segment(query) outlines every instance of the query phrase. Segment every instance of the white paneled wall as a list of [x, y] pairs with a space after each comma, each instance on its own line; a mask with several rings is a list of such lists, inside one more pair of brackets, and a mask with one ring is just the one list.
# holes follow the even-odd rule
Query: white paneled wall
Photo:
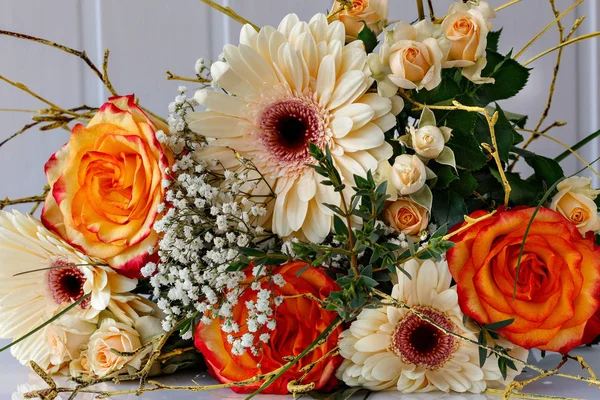
[[[197, 0], [56, 0], [51, 2], [42, 0], [0, 0], [0, 28], [42, 37], [85, 51], [100, 66], [105, 47], [111, 50], [109, 74], [116, 90], [121, 94], [135, 93], [146, 107], [164, 116], [179, 83], [165, 80], [166, 69], [181, 75], [193, 75], [194, 62], [200, 57], [216, 58], [226, 42], [237, 43], [240, 25], [215, 11]], [[24, 82], [49, 100], [66, 107], [83, 104], [100, 105], [108, 94], [100, 82], [81, 61], [65, 53], [31, 42], [0, 36], [0, 73], [10, 79]], [[557, 120], [569, 122], [567, 126], [551, 132], [569, 144], [600, 128], [599, 81], [600, 41], [596, 39], [565, 49], [555, 102], [546, 124]], [[45, 181], [42, 168], [45, 161], [69, 137], [66, 131], [37, 132], [30, 131], [0, 149], [0, 196], [18, 197], [37, 194]], [[554, 18], [546, 0], [524, 0], [500, 12], [494, 22], [495, 28], [504, 27], [500, 51], [518, 50], [546, 24]], [[285, 14], [294, 11], [304, 20], [319, 12], [326, 12], [331, 6], [331, 0], [223, 0], [221, 4], [228, 5], [258, 25], [268, 24], [276, 25]], [[529, 84], [519, 96], [504, 102], [504, 109], [531, 114], [530, 127], [534, 126], [544, 107], [555, 56], [549, 55], [535, 62]], [[5, 83], [0, 81], [0, 108], [40, 109], [44, 105]], [[564, 22], [568, 30], [578, 15], [587, 15], [580, 34], [600, 29], [600, 6], [596, 0], [588, 0], [575, 12], [565, 18]], [[29, 114], [0, 112], [0, 141], [27, 124]], [[415, 1], [410, 0], [390, 0], [390, 19], [411, 21], [416, 15]], [[557, 32], [553, 27], [522, 56], [522, 61], [557, 43]], [[532, 148], [552, 157], [562, 151], [559, 145], [542, 138]], [[581, 151], [584, 157], [590, 160], [600, 156], [597, 142]], [[451, 1], [435, 0], [436, 14], [443, 15]], [[580, 166], [575, 158], [569, 158], [564, 165], [568, 173]], [[557, 0], [558, 8], [565, 9], [575, 0]], [[496, 7], [505, 0], [489, 0]]]

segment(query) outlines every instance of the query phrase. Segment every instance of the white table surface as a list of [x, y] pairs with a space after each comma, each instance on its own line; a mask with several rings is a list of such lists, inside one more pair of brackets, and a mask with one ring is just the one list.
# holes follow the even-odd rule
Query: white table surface
[[[8, 350], [0, 354], [0, 400], [20, 400], [24, 398], [17, 393], [47, 387], [44, 383], [26, 367], [19, 364], [11, 355]], [[575, 381], [552, 377], [543, 381], [536, 382], [528, 386], [526, 391], [531, 393], [590, 400], [600, 400], [600, 390]], [[393, 399], [412, 400], [479, 400], [498, 399], [501, 397], [467, 394], [447, 394], [439, 393], [417, 394], [400, 394], [396, 392], [380, 392], [371, 394], [369, 400]], [[147, 393], [143, 394], [141, 398], [151, 400], [192, 399], [235, 399], [244, 398], [244, 395], [237, 395], [228, 389], [222, 389], [209, 392], [199, 392], [195, 393], [167, 391]], [[204, 371], [193, 371], [189, 370], [172, 376], [158, 379], [166, 384], [177, 385], [209, 384], [213, 382]], [[574, 355], [582, 355], [595, 371], [600, 374], [600, 346], [593, 348], [580, 348], [573, 352]], [[560, 355], [550, 354], [538, 364], [544, 368], [553, 368], [560, 360]], [[581, 375], [585, 373], [576, 362], [570, 361], [561, 371]], [[264, 395], [257, 398], [264, 399], [283, 400], [292, 396], [272, 396]], [[133, 395], [124, 395], [112, 398], [120, 400], [141, 399]], [[87, 394], [80, 394], [76, 400], [92, 400], [95, 396]], [[119, 389], [134, 388], [133, 384], [124, 383], [119, 385]], [[535, 375], [529, 372], [524, 372], [520, 379], [528, 378]], [[115, 385], [98, 386], [101, 390], [114, 388]], [[65, 400], [69, 396], [63, 395], [59, 400]], [[0, 347], [6, 342], [0, 340]]]

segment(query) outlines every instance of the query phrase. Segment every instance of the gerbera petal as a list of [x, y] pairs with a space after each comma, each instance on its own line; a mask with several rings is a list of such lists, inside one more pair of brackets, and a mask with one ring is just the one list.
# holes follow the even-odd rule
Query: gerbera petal
[[375, 115], [373, 108], [366, 104], [354, 103], [337, 109], [333, 115], [337, 118], [344, 116], [351, 118], [353, 128], [356, 129], [360, 128], [367, 124], [368, 122], [372, 121]]
[[208, 109], [228, 116], [243, 118], [245, 114], [247, 103], [239, 97], [230, 96], [224, 93], [212, 91], [213, 90], [200, 90], [195, 93], [194, 98], [200, 105], [202, 105]]
[[298, 22], [299, 24], [299, 19], [297, 15], [293, 13], [286, 15], [280, 23], [277, 29], [287, 37], [293, 28]]
[[352, 151], [375, 148], [384, 143], [385, 139], [383, 131], [376, 125], [372, 123], [368, 123], [364, 126], [349, 133], [342, 138], [338, 138], [337, 142], [343, 146], [348, 150]]

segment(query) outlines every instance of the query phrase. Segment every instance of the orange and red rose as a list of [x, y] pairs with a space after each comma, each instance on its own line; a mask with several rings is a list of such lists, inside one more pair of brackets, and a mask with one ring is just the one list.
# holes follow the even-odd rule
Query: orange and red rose
[[[325, 299], [331, 292], [339, 290], [339, 286], [321, 270], [314, 268], [308, 268], [297, 277], [297, 273], [308, 264], [299, 261], [285, 264], [274, 268], [273, 274], [281, 274], [286, 282], [285, 286], [281, 287], [275, 285], [271, 288], [275, 296], [284, 296], [284, 300], [275, 310], [276, 328], [270, 332], [270, 340], [262, 346], [262, 351], [256, 356], [249, 352], [239, 355], [232, 354], [232, 346], [227, 339], [228, 334], [221, 330], [221, 323], [218, 319], [207, 325], [201, 322], [196, 326], [195, 342], [196, 348], [204, 355], [210, 375], [222, 383], [238, 382], [271, 372], [288, 363], [290, 359], [299, 355], [329, 326], [336, 317], [336, 313], [322, 309], [317, 300], [297, 295], [310, 294], [320, 299]], [[315, 384], [314, 390], [327, 390], [337, 383], [334, 373], [343, 360], [338, 356], [325, 356], [336, 347], [342, 328], [338, 327], [327, 339], [325, 343], [315, 349], [302, 358], [263, 392], [270, 394], [288, 394], [288, 383], [295, 381], [299, 384]], [[239, 336], [248, 331], [244, 324], [248, 315], [245, 302], [257, 300], [257, 291], [247, 290], [239, 299], [233, 310], [233, 320], [241, 326]], [[252, 393], [265, 382], [258, 382], [251, 385], [231, 388], [238, 393]], [[319, 360], [321, 360], [307, 373], [301, 369]], [[248, 283], [253, 281], [252, 275], [248, 272]]]
[[[449, 267], [458, 287], [459, 303], [463, 312], [483, 324], [513, 319], [513, 323], [499, 332], [512, 342], [526, 348], [534, 348], [565, 353], [582, 343], [586, 326], [600, 306], [600, 248], [594, 244], [592, 235], [583, 238], [575, 225], [556, 212], [545, 208], [540, 209], [531, 226], [522, 255], [518, 280], [516, 274], [520, 250], [526, 229], [535, 208], [522, 208], [509, 211], [500, 210], [491, 217], [478, 222], [451, 239], [457, 244], [447, 252]], [[476, 218], [485, 215], [486, 211], [478, 211], [470, 216]], [[512, 298], [516, 278], [516, 297]], [[593, 336], [588, 327], [587, 336]]]
[[157, 208], [164, 196], [163, 180], [168, 178], [165, 171], [172, 162], [172, 154], [157, 141], [156, 132], [160, 129], [168, 130], [147, 116], [135, 103], [133, 95], [110, 98], [85, 127], [79, 123], [73, 129], [69, 142], [49, 159], [44, 167], [51, 189], [46, 199], [42, 215], [44, 225], [87, 254], [107, 261], [110, 266], [129, 276], [136, 276], [147, 259], [149, 249], [156, 245], [159, 237], [152, 227], [158, 213]]

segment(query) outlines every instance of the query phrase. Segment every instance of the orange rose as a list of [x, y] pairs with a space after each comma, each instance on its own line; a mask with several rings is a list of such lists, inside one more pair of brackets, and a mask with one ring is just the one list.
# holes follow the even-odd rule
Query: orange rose
[[[223, 383], [243, 381], [275, 370], [288, 362], [290, 357], [299, 356], [334, 320], [336, 313], [323, 310], [317, 301], [303, 297], [285, 298], [275, 310], [276, 328], [270, 332], [270, 340], [262, 346], [262, 352], [255, 356], [248, 352], [238, 356], [232, 354], [232, 346], [227, 339], [228, 334], [221, 330], [221, 321], [216, 320], [207, 326], [201, 322], [196, 326], [195, 345], [204, 356], [211, 376]], [[337, 346], [338, 337], [342, 330], [339, 326], [328, 338], [324, 344], [309, 353], [287, 371], [263, 392], [270, 394], [288, 394], [288, 382], [300, 380], [299, 384], [315, 383], [314, 390], [327, 390], [337, 383], [334, 373], [342, 360], [339, 356], [327, 357], [321, 361], [305, 375], [303, 368], [320, 359]], [[339, 290], [339, 286], [321, 270], [310, 268], [296, 276], [298, 272], [308, 264], [302, 262], [293, 262], [274, 268], [273, 274], [281, 274], [286, 282], [284, 287], [275, 286], [271, 288], [275, 296], [294, 296], [300, 294], [309, 293], [321, 299], [326, 298], [330, 292]], [[241, 326], [238, 336], [248, 332], [245, 322], [248, 313], [244, 303], [257, 300], [257, 291], [248, 289], [241, 297], [233, 311], [233, 320]], [[252, 385], [231, 388], [238, 393], [252, 393], [265, 382], [258, 382]], [[254, 279], [248, 271], [248, 283]]]
[[[575, 225], [559, 214], [546, 208], [541, 208], [531, 226], [523, 252], [517, 286], [516, 297], [513, 301], [513, 291], [519, 254], [525, 231], [535, 208], [518, 208], [511, 211], [500, 210], [493, 216], [473, 225], [452, 239], [456, 244], [447, 254], [450, 271], [458, 286], [459, 303], [463, 312], [483, 324], [515, 318], [514, 322], [499, 332], [513, 343], [529, 349], [534, 348], [565, 353], [582, 343], [585, 327], [600, 306], [600, 248], [594, 244], [593, 235], [583, 239]], [[474, 218], [485, 215], [485, 211], [478, 211], [470, 216]]]
[[[104, 259], [114, 268], [129, 276], [137, 276], [147, 257], [149, 249], [157, 244], [158, 236], [152, 227], [157, 214], [157, 207], [163, 200], [165, 190], [162, 185], [162, 180], [167, 179], [166, 170], [172, 161], [172, 155], [162, 147], [155, 137], [159, 127], [135, 104], [133, 95], [110, 98], [85, 127], [79, 124], [74, 127], [69, 142], [49, 159], [44, 167], [51, 189], [46, 199], [42, 215], [44, 225], [87, 254]], [[167, 126], [161, 128], [168, 132]]]
[[384, 211], [384, 217], [391, 227], [400, 232], [406, 235], [413, 236], [418, 236], [420, 232], [427, 228], [429, 221], [429, 213], [425, 208], [414, 202], [408, 199], [398, 199], [398, 200], [390, 203]]

